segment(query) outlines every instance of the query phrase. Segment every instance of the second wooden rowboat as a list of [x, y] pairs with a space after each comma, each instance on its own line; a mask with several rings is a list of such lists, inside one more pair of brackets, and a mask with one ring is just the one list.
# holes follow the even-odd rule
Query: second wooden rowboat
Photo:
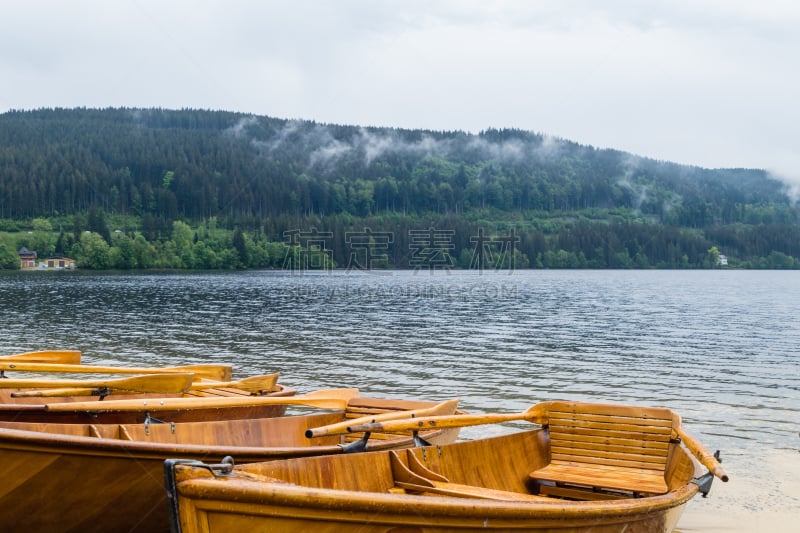
[[[703, 471], [696, 455], [718, 476], [728, 480], [715, 458], [680, 428], [680, 418], [667, 409], [567, 402], [547, 402], [517, 416], [499, 415], [505, 419], [527, 419], [541, 424], [543, 428], [443, 446], [361, 454], [302, 458], [234, 466], [230, 460], [214, 466], [172, 459], [165, 463], [165, 482], [172, 503], [173, 531], [184, 533], [206, 532], [264, 531], [332, 533], [341, 531], [438, 533], [521, 530], [554, 533], [665, 533], [673, 530], [686, 503], [700, 491], [707, 493], [714, 474]], [[359, 425], [374, 430], [439, 428], [488, 423], [493, 415], [465, 415]]]
[[[342, 454], [351, 449], [362, 450], [365, 443], [361, 434], [344, 436], [332, 433], [309, 439], [304, 434], [312, 428], [394, 417], [406, 417], [409, 409], [421, 414], [453, 414], [458, 400], [441, 403], [357, 397], [345, 401], [346, 408], [333, 412], [260, 419], [164, 424], [72, 424], [0, 422], [0, 471], [4, 472], [5, 481], [0, 491], [0, 532], [22, 527], [29, 532], [56, 531], [82, 533], [117, 531], [136, 532], [169, 531], [166, 495], [163, 486], [163, 465], [166, 458], [178, 456], [219, 463], [227, 455], [235, 455], [240, 462], [269, 460], [324, 454]], [[394, 434], [376, 435], [366, 443], [366, 451], [413, 447], [415, 440], [411, 432], [404, 431]], [[433, 443], [448, 443], [457, 439], [458, 429], [422, 431], [417, 437]]]

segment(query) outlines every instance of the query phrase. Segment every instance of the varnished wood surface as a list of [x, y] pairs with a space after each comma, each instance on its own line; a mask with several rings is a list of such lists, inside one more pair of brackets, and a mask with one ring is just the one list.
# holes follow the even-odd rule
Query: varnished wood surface
[[76, 365], [81, 363], [81, 352], [76, 350], [42, 350], [40, 351], [28, 352], [9, 355], [4, 355], [0, 356], [0, 361], [9, 362], [20, 362]]
[[[0, 421], [60, 422], [71, 423], [113, 423], [118, 424], [143, 423], [149, 414], [149, 410], [144, 408], [138, 410], [106, 412], [76, 411], [55, 412], [46, 410], [45, 405], [53, 401], [53, 398], [12, 398], [11, 393], [16, 389], [0, 389]], [[286, 405], [244, 405], [244, 406], [197, 408], [160, 411], [151, 415], [156, 418], [168, 422], [183, 422], [225, 419], [240, 419], [282, 416], [286, 409]], [[192, 391], [182, 394], [136, 394], [124, 395], [130, 399], [139, 399], [193, 397], [232, 397], [250, 396], [248, 392], [235, 389], [224, 388]], [[264, 396], [284, 399], [296, 395], [296, 389], [278, 384], [273, 391]], [[96, 397], [76, 397], [58, 398], [58, 403], [75, 402], [102, 402]]]
[[[547, 402], [545, 420], [549, 432], [550, 448], [550, 460], [548, 465], [531, 473], [531, 479], [569, 486], [584, 487], [593, 492], [598, 490], [621, 491], [639, 494], [662, 494], [668, 491], [665, 473], [673, 428], [673, 413], [667, 409], [569, 402]], [[541, 487], [547, 492], [548, 484]]]
[[219, 381], [230, 381], [232, 374], [232, 366], [225, 364], [205, 364], [150, 368], [146, 367], [130, 367], [70, 364], [38, 363], [24, 361], [20, 362], [0, 359], [0, 371], [6, 372], [17, 371], [50, 373], [71, 373], [84, 374], [88, 373], [99, 374], [137, 374], [158, 373], [191, 372], [198, 378], [212, 379]]
[[664, 408], [610, 404], [551, 401], [537, 404], [520, 413], [498, 413], [445, 416], [428, 416], [353, 424], [349, 430], [381, 432], [438, 427], [463, 427], [517, 420], [525, 420], [540, 424], [547, 428], [550, 441], [548, 464], [530, 474], [530, 478], [539, 484], [541, 492], [560, 495], [574, 494], [581, 489], [602, 493], [602, 498], [613, 497], [608, 491], [622, 491], [631, 495], [660, 494], [669, 490], [664, 475], [672, 442], [681, 439], [696, 458], [717, 477], [725, 482], [729, 478], [715, 457], [681, 427], [679, 416]]
[[169, 411], [186, 410], [202, 408], [222, 408], [238, 406], [281, 405], [299, 405], [310, 406], [326, 409], [343, 409], [347, 406], [350, 399], [358, 396], [359, 392], [357, 388], [341, 388], [337, 389], [316, 390], [299, 396], [288, 398], [272, 398], [265, 396], [255, 396], [245, 393], [237, 397], [195, 397], [161, 398], [157, 401], [143, 402], [137, 399], [121, 399], [99, 402], [49, 403], [45, 406], [48, 411], [62, 411], [71, 412], [77, 410], [101, 413], [105, 412], [138, 411], [146, 407], [147, 411], [160, 413]]
[[[685, 450], [672, 443], [669, 472], [674, 490], [666, 494], [644, 498], [609, 501], [570, 501], [554, 498], [528, 497], [528, 474], [549, 463], [549, 443], [547, 430], [537, 429], [488, 439], [460, 442], [439, 447], [415, 448], [396, 453], [380, 452], [347, 456], [341, 455], [294, 459], [245, 465], [235, 468], [232, 475], [215, 478], [206, 470], [188, 466], [175, 467], [179, 515], [182, 533], [234, 531], [328, 532], [356, 530], [376, 533], [403, 532], [473, 532], [491, 530], [521, 530], [547, 532], [638, 533], [667, 532], [674, 528], [683, 506], [698, 490], [689, 480], [695, 471], [684, 467], [695, 464]], [[479, 492], [482, 487], [493, 497], [502, 498], [505, 491], [518, 495], [498, 500], [470, 497], [469, 491]], [[409, 489], [398, 484], [426, 484], [439, 492]], [[392, 464], [393, 460], [402, 462], [404, 469]], [[448, 489], [453, 493], [451, 498], [441, 494]], [[673, 469], [672, 462], [683, 464]], [[397, 473], [409, 470], [411, 475]]]
[[[20, 524], [25, 524], [25, 532], [50, 532], [169, 531], [163, 479], [163, 461], [173, 456], [218, 463], [227, 455], [235, 456], [237, 462], [260, 461], [324, 453], [341, 453], [342, 436], [332, 436], [315, 439], [305, 438], [305, 431], [310, 428], [342, 421], [354, 413], [338, 412], [249, 420], [229, 420], [168, 424], [88, 424], [41, 422], [37, 423], [0, 422], [0, 469], [7, 477], [0, 487], [0, 531], [12, 531]], [[393, 409], [410, 409], [434, 405], [430, 402], [374, 399], [373, 409], [378, 413]], [[412, 445], [411, 436], [402, 435], [392, 440], [384, 439], [370, 442], [371, 448], [382, 449]], [[423, 435], [434, 442], [453, 442], [458, 432], [437, 431]], [[353, 409], [360, 414], [370, 410], [370, 398], [358, 398]]]
[[[134, 392], [139, 393], [180, 394], [185, 392], [191, 388], [194, 376], [190, 373], [182, 372], [178, 373], [166, 373], [107, 379], [87, 379], [83, 380], [69, 379], [0, 379], [0, 388], [9, 389], [33, 389], [31, 390], [15, 391], [10, 394], [14, 397], [31, 397], [40, 396], [45, 397], [82, 395], [82, 393], [64, 393], [63, 389], [108, 389], [103, 395], [109, 394], [113, 391]], [[85, 395], [93, 395], [90, 391]]]

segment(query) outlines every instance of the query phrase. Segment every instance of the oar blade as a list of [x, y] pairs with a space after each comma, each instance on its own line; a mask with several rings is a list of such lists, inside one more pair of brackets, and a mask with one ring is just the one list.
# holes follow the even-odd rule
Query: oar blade
[[57, 364], [81, 364], [81, 351], [73, 350], [44, 350], [39, 351], [20, 353], [12, 355], [0, 356], [0, 361], [9, 362], [23, 362], [34, 363]]
[[160, 393], [165, 393], [169, 394], [186, 392], [191, 388], [194, 378], [194, 374], [183, 372], [175, 372], [177, 373], [154, 374], [138, 376], [113, 380], [110, 388], [113, 390], [133, 392]]
[[191, 390], [196, 391], [215, 388], [231, 388], [252, 393], [260, 393], [272, 391], [276, 385], [279, 377], [279, 373], [275, 373], [265, 375], [253, 376], [236, 381], [232, 381], [224, 382], [212, 380], [208, 381], [204, 380], [193, 382]]
[[[0, 380], [0, 386], [7, 388], [32, 389], [42, 389], [38, 390], [20, 391], [12, 393], [12, 397], [55, 397], [89, 395], [104, 395], [101, 391], [136, 393], [176, 394], [185, 392], [192, 386], [193, 374], [189, 373], [164, 374], [154, 374], [123, 378], [100, 380], [38, 380], [34, 379], [14, 380]], [[95, 394], [92, 390], [99, 390]]]
[[148, 369], [152, 371], [156, 370], [160, 372], [190, 372], [194, 374], [196, 379], [206, 379], [226, 382], [231, 381], [233, 369], [231, 364], [197, 364], [195, 365], [186, 365], [156, 369]]

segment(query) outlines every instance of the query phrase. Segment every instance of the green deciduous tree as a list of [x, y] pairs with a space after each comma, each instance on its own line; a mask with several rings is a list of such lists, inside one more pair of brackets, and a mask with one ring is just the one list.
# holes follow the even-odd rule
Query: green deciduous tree
[[53, 230], [52, 223], [51, 225], [50, 221], [44, 218], [34, 218], [32, 222], [33, 230], [37, 232], [52, 232]]
[[716, 246], [713, 246], [707, 250], [707, 257], [705, 263], [706, 266], [710, 268], [715, 268], [719, 266], [720, 252]]
[[110, 246], [100, 234], [86, 231], [82, 234], [79, 242], [74, 247], [78, 267], [83, 268], [99, 270], [107, 269], [112, 267], [110, 250]]
[[4, 243], [0, 243], [0, 269], [19, 270], [21, 265], [19, 257], [16, 251], [10, 248]]
[[233, 247], [235, 250], [238, 257], [239, 263], [243, 268], [249, 265], [249, 257], [248, 248], [244, 234], [238, 227], [234, 232], [232, 242]]

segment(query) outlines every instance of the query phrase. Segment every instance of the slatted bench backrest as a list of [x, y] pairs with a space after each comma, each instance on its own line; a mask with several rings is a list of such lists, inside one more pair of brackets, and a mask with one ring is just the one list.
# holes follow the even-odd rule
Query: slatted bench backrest
[[551, 464], [568, 463], [596, 464], [616, 467], [645, 469], [663, 472], [666, 467], [673, 424], [673, 414], [669, 409], [661, 408], [622, 406], [618, 405], [555, 401], [550, 403], [546, 419], [549, 430], [551, 446]]

